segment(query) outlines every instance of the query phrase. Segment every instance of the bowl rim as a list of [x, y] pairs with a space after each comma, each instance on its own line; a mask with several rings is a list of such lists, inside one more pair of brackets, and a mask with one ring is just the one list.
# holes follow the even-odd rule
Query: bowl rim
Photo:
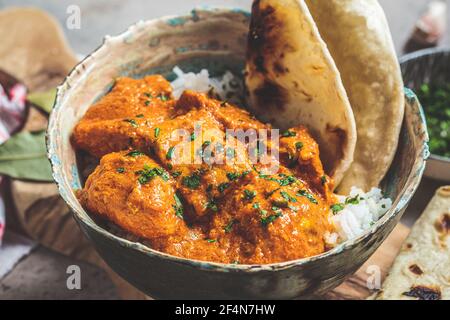
[[[428, 48], [416, 51], [403, 55], [399, 60], [400, 65], [403, 66], [403, 64], [408, 63], [414, 62], [418, 59], [424, 57], [428, 57], [433, 56], [439, 54], [448, 53], [450, 56], [450, 46], [445, 46], [441, 47]], [[429, 160], [432, 160], [446, 163], [450, 166], [450, 157], [448, 157], [437, 154], [430, 153]], [[425, 114], [426, 112], [426, 106], [424, 109], [422, 105]]]
[[[105, 238], [129, 249], [136, 250], [143, 254], [206, 271], [229, 273], [230, 272], [248, 272], [253, 273], [265, 271], [273, 272], [297, 267], [334, 256], [355, 246], [360, 242], [376, 233], [387, 223], [394, 218], [407, 206], [418, 187], [423, 175], [426, 161], [429, 156], [428, 147], [428, 136], [425, 123], [425, 117], [421, 106], [412, 90], [405, 88], [405, 95], [408, 102], [417, 106], [416, 113], [420, 120], [420, 133], [423, 138], [421, 140], [420, 153], [415, 160], [408, 178], [399, 195], [395, 200], [391, 209], [384, 214], [373, 226], [357, 237], [344, 242], [332, 249], [319, 255], [300, 259], [263, 265], [227, 264], [189, 259], [175, 256], [155, 250], [141, 243], [131, 241], [115, 235], [95, 223], [77, 201], [78, 207], [72, 204], [64, 188], [66, 184], [63, 177], [59, 173], [60, 161], [52, 143], [56, 136], [52, 133], [57, 123], [57, 115], [64, 104], [64, 97], [71, 88], [70, 83], [78, 81], [83, 77], [84, 71], [89, 69], [89, 65], [93, 63], [100, 52], [107, 49], [106, 46], [111, 42], [125, 38], [138, 27], [149, 27], [162, 21], [166, 23], [181, 19], [190, 19], [198, 12], [203, 12], [210, 14], [231, 13], [242, 14], [248, 17], [251, 15], [247, 11], [240, 9], [220, 8], [192, 9], [191, 15], [172, 15], [145, 21], [140, 21], [130, 26], [123, 32], [115, 36], [105, 36], [102, 44], [76, 65], [58, 88], [55, 102], [49, 120], [46, 136], [47, 155], [52, 168], [52, 174], [58, 189], [59, 193], [71, 210], [76, 221], [80, 224], [91, 229]], [[67, 188], [73, 193], [73, 188], [67, 184]]]

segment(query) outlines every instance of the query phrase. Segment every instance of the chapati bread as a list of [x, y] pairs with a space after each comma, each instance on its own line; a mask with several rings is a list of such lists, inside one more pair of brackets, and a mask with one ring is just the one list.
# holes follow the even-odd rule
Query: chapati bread
[[68, 46], [61, 29], [57, 22], [53, 18], [43, 11], [32, 8], [11, 8], [0, 11], [0, 68], [13, 75], [25, 83], [30, 90], [40, 90], [57, 85], [77, 63], [77, 59]]
[[347, 194], [354, 185], [367, 191], [378, 185], [387, 172], [396, 152], [404, 113], [404, 103], [403, 82], [388, 24], [382, 8], [376, 0], [305, 0], [323, 38], [328, 47], [341, 75], [356, 121], [358, 139], [354, 156], [354, 161], [337, 190], [343, 194]]
[[384, 283], [381, 291], [376, 295], [376, 299], [384, 299], [391, 300], [395, 299], [444, 300], [450, 299], [450, 186], [440, 188], [426, 209], [413, 228], [409, 236], [405, 242], [389, 274]]
[[253, 2], [252, 15], [247, 52], [246, 79], [249, 107], [260, 119], [270, 122], [281, 129], [285, 129], [302, 124], [308, 128], [320, 146], [321, 159], [328, 174], [334, 178], [337, 185], [352, 162], [356, 141], [356, 128], [353, 113], [339, 73], [327, 47], [323, 41], [304, 0], [257, 0]]

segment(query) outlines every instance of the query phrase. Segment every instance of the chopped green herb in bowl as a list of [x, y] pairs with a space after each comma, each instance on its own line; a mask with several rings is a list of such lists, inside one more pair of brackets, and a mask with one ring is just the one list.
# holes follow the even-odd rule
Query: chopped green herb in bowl
[[450, 82], [441, 85], [425, 84], [421, 85], [418, 91], [418, 97], [424, 107], [430, 139], [429, 145], [431, 153], [437, 155], [450, 158]]

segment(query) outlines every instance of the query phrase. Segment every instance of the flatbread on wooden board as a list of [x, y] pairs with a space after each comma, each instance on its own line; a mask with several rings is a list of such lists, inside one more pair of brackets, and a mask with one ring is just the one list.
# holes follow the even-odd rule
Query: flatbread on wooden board
[[283, 130], [302, 125], [308, 128], [320, 146], [320, 156], [327, 174], [333, 177], [337, 186], [352, 162], [356, 141], [356, 126], [352, 110], [339, 73], [327, 47], [323, 41], [304, 0], [255, 0], [252, 7], [252, 18], [247, 49], [246, 74], [247, 99], [250, 110], [261, 119]]
[[339, 193], [348, 194], [352, 186], [356, 186], [366, 191], [379, 185], [389, 169], [396, 152], [404, 114], [404, 101], [403, 82], [392, 39], [390, 29], [383, 10], [377, 0], [305, 0], [322, 37], [327, 45], [341, 75], [356, 120], [357, 134], [357, 141], [353, 163], [338, 188]]
[[383, 300], [450, 300], [450, 185], [439, 189], [413, 228], [409, 236], [404, 243], [400, 252], [380, 291], [376, 294], [375, 298]]

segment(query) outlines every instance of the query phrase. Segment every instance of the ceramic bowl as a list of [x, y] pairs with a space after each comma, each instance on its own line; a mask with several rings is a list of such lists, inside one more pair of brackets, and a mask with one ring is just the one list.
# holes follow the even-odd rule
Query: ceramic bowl
[[[450, 48], [435, 48], [418, 51], [404, 56], [400, 59], [405, 84], [409, 87], [415, 90], [419, 89], [422, 84], [433, 84], [446, 83], [450, 82]], [[450, 182], [450, 158], [434, 154], [431, 154], [427, 164], [425, 175], [430, 178], [445, 182]], [[427, 105], [424, 105], [425, 114], [427, 110]]]
[[53, 174], [61, 195], [70, 207], [78, 224], [104, 259], [116, 272], [133, 285], [154, 298], [175, 299], [242, 299], [288, 299], [315, 294], [322, 294], [339, 285], [347, 277], [354, 273], [372, 254], [386, 238], [398, 222], [417, 188], [422, 176], [428, 154], [427, 142], [428, 138], [420, 105], [412, 91], [406, 90], [406, 113], [397, 154], [390, 170], [382, 185], [383, 190], [394, 200], [393, 208], [363, 235], [319, 256], [306, 259], [268, 265], [228, 265], [190, 260], [172, 256], [154, 250], [140, 243], [128, 241], [109, 232], [96, 223], [82, 207], [73, 192], [81, 187], [75, 152], [69, 140], [73, 128], [93, 102], [106, 93], [112, 86], [116, 77], [125, 75], [139, 77], [149, 73], [161, 73], [170, 79], [174, 76], [170, 71], [175, 64], [186, 71], [207, 68], [214, 75], [230, 70], [237, 74], [242, 73], [249, 19], [249, 14], [238, 10], [215, 10], [211, 11], [193, 11], [190, 16], [164, 18], [153, 21], [139, 22], [117, 37], [107, 37], [102, 46], [90, 55], [76, 67], [58, 89], [57, 99], [50, 120], [48, 131], [48, 153], [53, 169]]

